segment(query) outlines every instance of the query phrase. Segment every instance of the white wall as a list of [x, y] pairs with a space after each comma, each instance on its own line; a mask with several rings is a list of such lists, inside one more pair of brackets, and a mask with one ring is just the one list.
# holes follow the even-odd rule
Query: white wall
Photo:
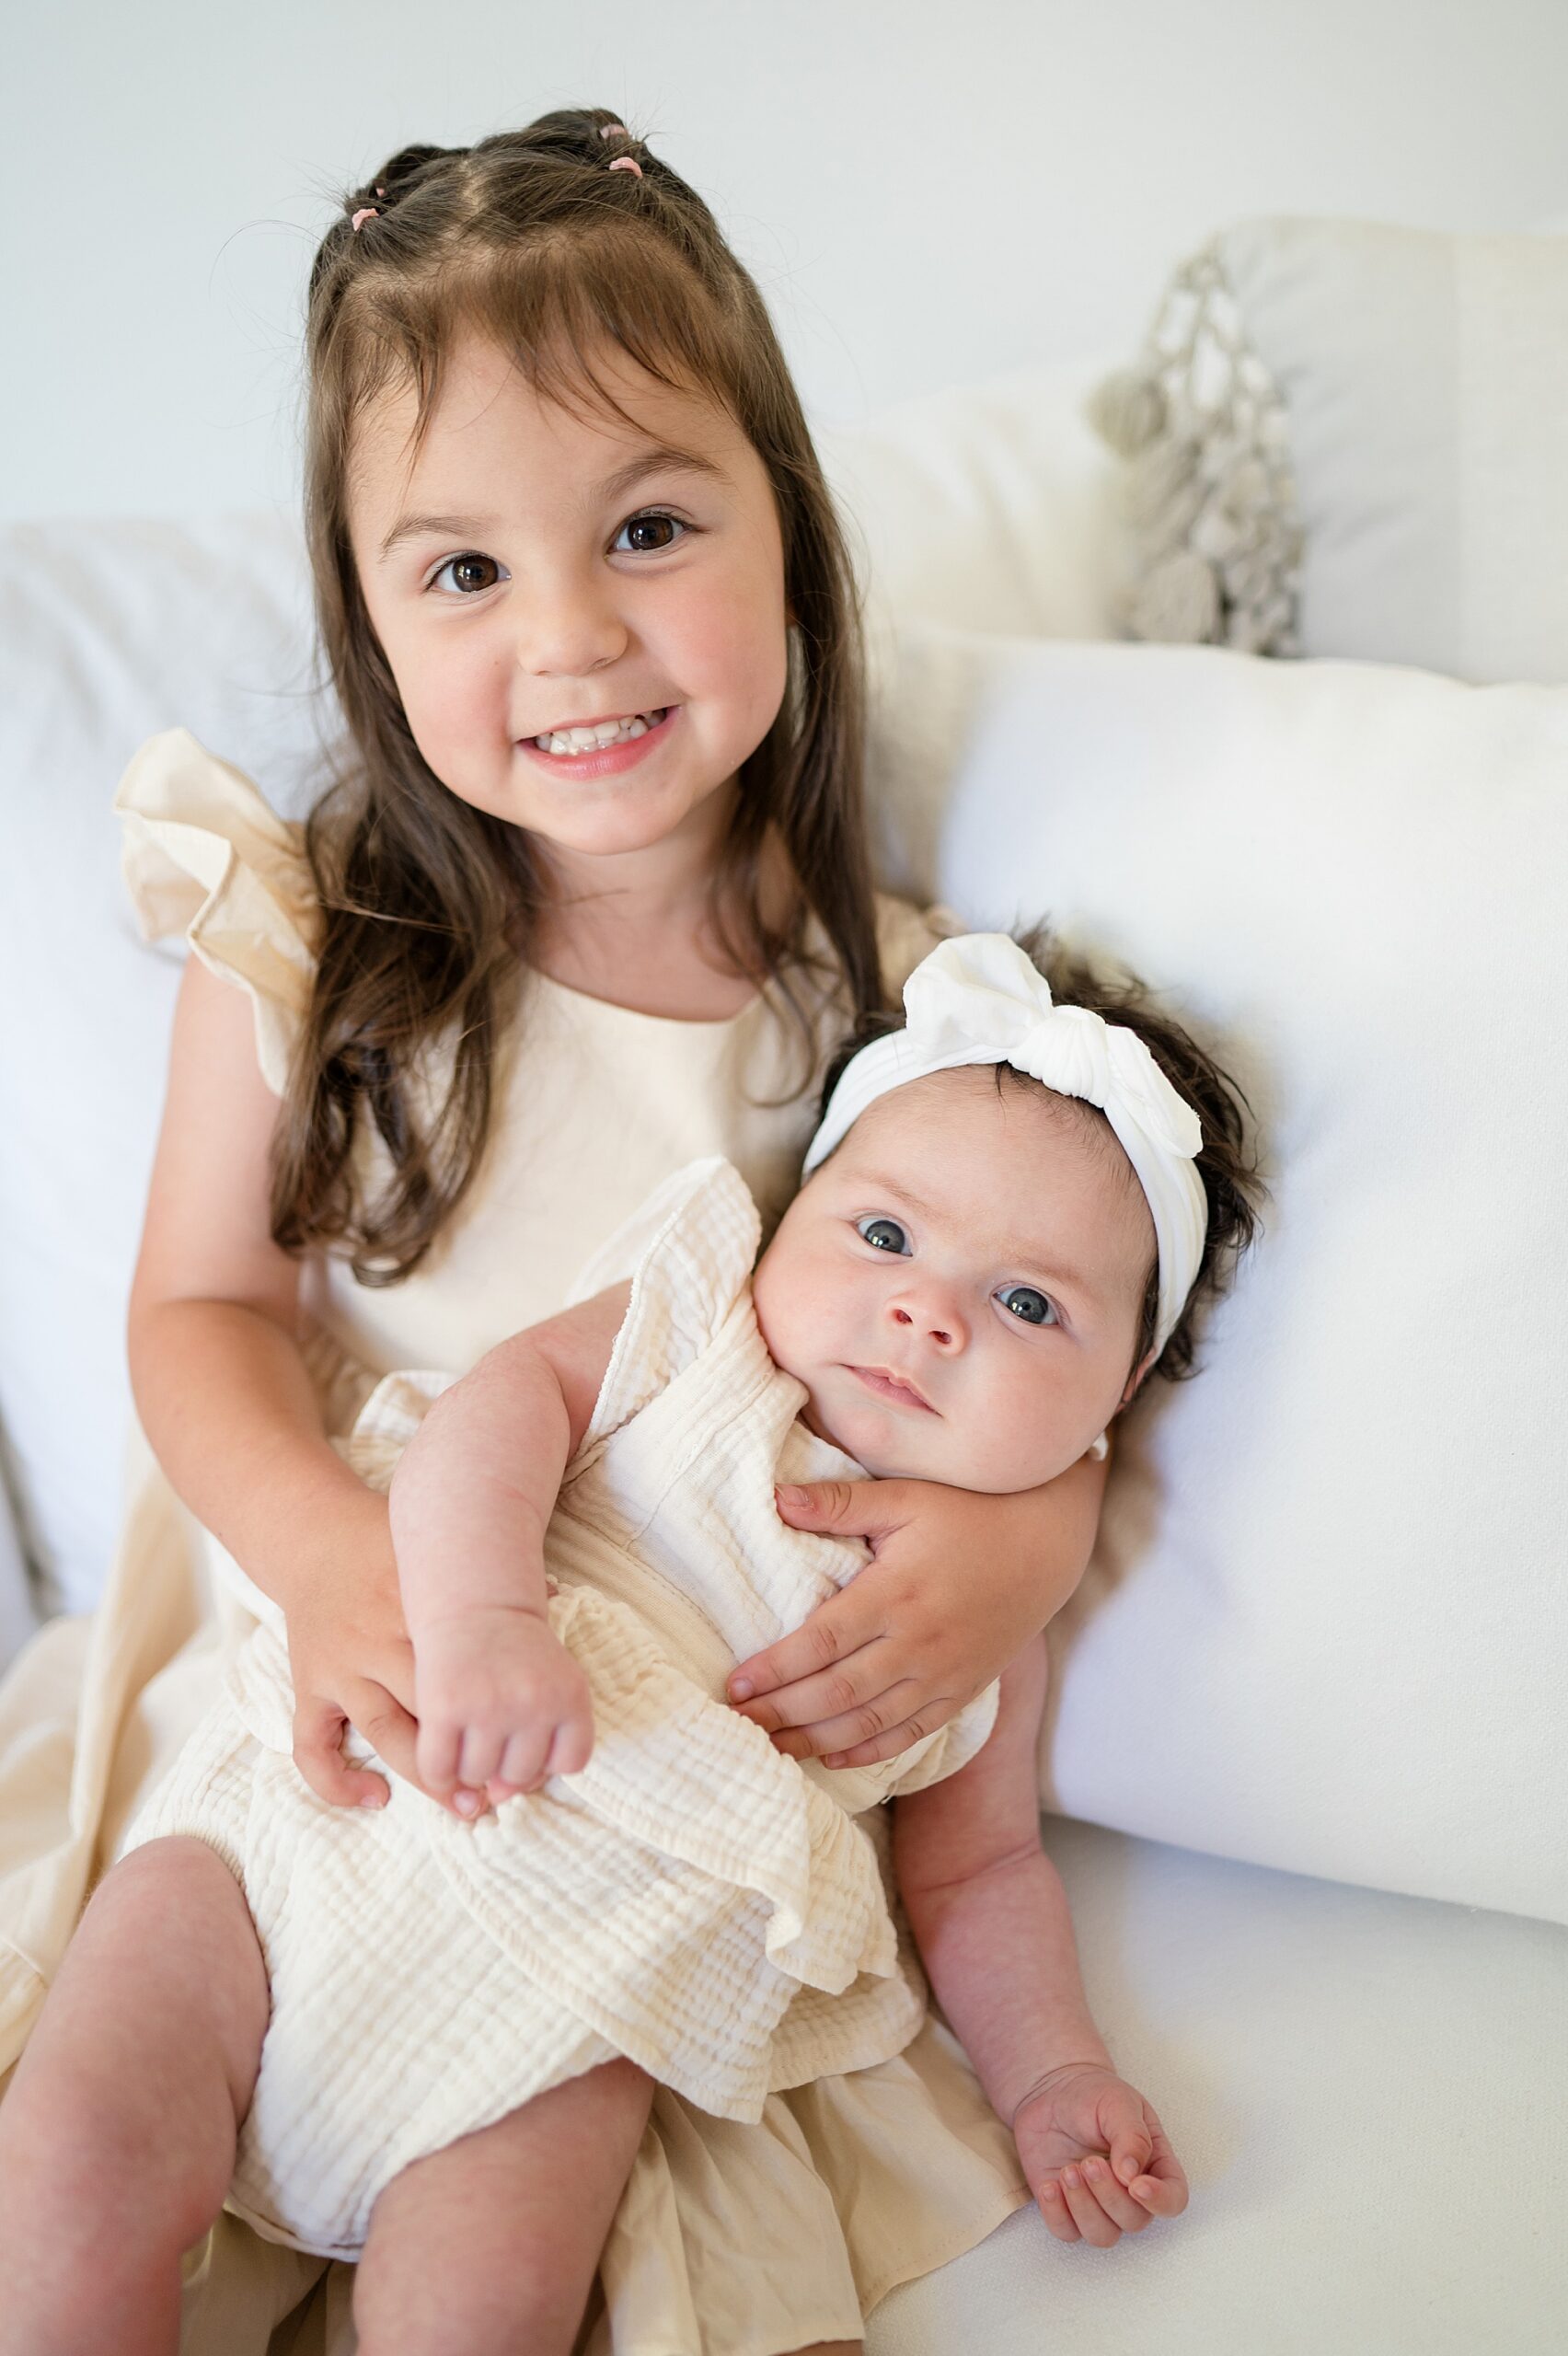
[[0, 514], [196, 512], [294, 499], [297, 335], [307, 263], [338, 193], [407, 141], [461, 144], [561, 103], [611, 104], [712, 202], [772, 304], [810, 409], [828, 422], [1029, 360], [1135, 345], [1170, 264], [1228, 218], [1257, 211], [1320, 212], [1489, 232], [1568, 225], [1568, 5], [1546, 0], [276, 0], [248, 7], [230, 0], [58, 0], [11, 16], [0, 115], [0, 261], [8, 329], [0, 410]]

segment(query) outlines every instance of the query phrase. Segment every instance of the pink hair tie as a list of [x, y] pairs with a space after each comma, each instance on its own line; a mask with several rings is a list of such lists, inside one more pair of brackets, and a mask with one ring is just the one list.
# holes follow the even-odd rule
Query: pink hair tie
[[378, 207], [367, 206], [356, 211], [352, 216], [352, 230], [357, 233], [365, 220], [374, 217], [378, 217]]
[[641, 167], [633, 157], [622, 156], [612, 160], [608, 167], [608, 170], [626, 169], [631, 171], [640, 178], [643, 176]]
[[608, 138], [616, 134], [629, 138], [631, 135], [625, 125], [617, 121], [599, 127], [599, 135], [603, 138]]

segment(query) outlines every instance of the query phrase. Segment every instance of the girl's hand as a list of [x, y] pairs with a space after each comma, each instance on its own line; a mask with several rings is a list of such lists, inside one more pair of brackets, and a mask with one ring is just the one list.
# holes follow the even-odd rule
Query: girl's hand
[[287, 1636], [294, 1692], [294, 1758], [301, 1774], [318, 1797], [331, 1806], [380, 1807], [390, 1798], [390, 1784], [376, 1770], [344, 1759], [340, 1746], [346, 1727], [352, 1724], [393, 1772], [417, 1784], [414, 1659], [404, 1617], [386, 1496], [366, 1488], [321, 1532], [318, 1559], [302, 1581], [287, 1615]]
[[1098, 2065], [1068, 2063], [1050, 2072], [1018, 2105], [1013, 2117], [1014, 2136], [1026, 2176], [1052, 2234], [1063, 2242], [1084, 2240], [1102, 2248], [1112, 2246], [1123, 2234], [1139, 2233], [1156, 2217], [1176, 2217], [1187, 2206], [1188, 2184], [1151, 2105], [1111, 2070]]
[[294, 1758], [309, 1788], [329, 1805], [379, 1807], [391, 1796], [386, 1777], [341, 1756], [344, 1729], [352, 1723], [387, 1764], [408, 1781], [416, 1782], [413, 1661], [403, 1614], [386, 1498], [367, 1489], [352, 1509], [323, 1532], [319, 1558], [287, 1614], [287, 1636], [294, 1692]]
[[522, 1792], [536, 1792], [551, 1774], [577, 1773], [589, 1762], [594, 1737], [590, 1691], [582, 1670], [537, 1611], [519, 1605], [473, 1608], [422, 1627], [414, 1658], [420, 1778], [426, 1790], [467, 1818], [479, 1813], [481, 1791], [496, 1803]]
[[833, 1767], [866, 1765], [894, 1755], [950, 1721], [1039, 1633], [1077, 1586], [1090, 1559], [1103, 1483], [1103, 1466], [1085, 1461], [1040, 1489], [1014, 1495], [980, 1495], [936, 1484], [894, 1479], [822, 1483], [776, 1492], [779, 1516], [795, 1528], [865, 1538], [874, 1559], [790, 1635], [737, 1666], [727, 1682], [730, 1700], [791, 1757], [822, 1756]]

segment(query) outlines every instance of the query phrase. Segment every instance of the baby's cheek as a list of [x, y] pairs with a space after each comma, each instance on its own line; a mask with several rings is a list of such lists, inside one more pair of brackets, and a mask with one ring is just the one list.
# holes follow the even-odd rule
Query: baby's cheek
[[1017, 1382], [988, 1395], [982, 1412], [970, 1419], [972, 1471], [967, 1485], [995, 1493], [1016, 1493], [1040, 1485], [1073, 1463], [1094, 1435], [1078, 1442], [1063, 1415], [1063, 1402], [1041, 1386]]

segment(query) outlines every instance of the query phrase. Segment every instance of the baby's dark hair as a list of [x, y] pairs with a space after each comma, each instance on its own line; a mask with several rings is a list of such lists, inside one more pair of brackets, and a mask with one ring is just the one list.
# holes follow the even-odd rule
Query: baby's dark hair
[[[1195, 1343], [1205, 1310], [1228, 1288], [1240, 1256], [1254, 1240], [1265, 1195], [1247, 1132], [1251, 1107], [1238, 1083], [1176, 1019], [1159, 1008], [1151, 990], [1125, 972], [1111, 979], [1089, 962], [1060, 948], [1043, 922], [1012, 935], [1048, 983], [1056, 1003], [1084, 1008], [1132, 1031], [1147, 1046], [1159, 1068], [1198, 1115], [1204, 1138], [1195, 1164], [1207, 1202], [1207, 1226], [1198, 1270], [1181, 1316], [1149, 1372], [1177, 1381], [1198, 1372]], [[829, 1066], [822, 1096], [823, 1114], [847, 1062], [862, 1047], [904, 1027], [903, 1011], [865, 1016], [841, 1045]], [[1159, 1265], [1146, 1288], [1132, 1365], [1140, 1365], [1156, 1338]], [[996, 1067], [996, 1087], [1041, 1085], [1004, 1062]], [[1103, 1122], [1105, 1116], [1086, 1104], [1084, 1112]]]

